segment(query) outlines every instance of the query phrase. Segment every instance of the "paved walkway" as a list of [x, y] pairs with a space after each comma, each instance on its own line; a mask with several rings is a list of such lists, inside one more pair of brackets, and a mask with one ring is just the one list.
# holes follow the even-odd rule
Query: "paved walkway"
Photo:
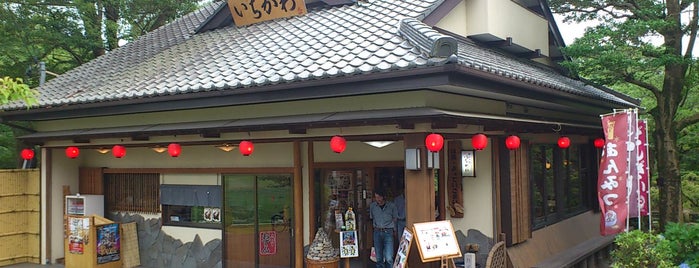
[[63, 268], [64, 266], [65, 265], [57, 264], [52, 264], [46, 265], [30, 263], [21, 263], [23, 264], [18, 264], [7, 266], [4, 267], [15, 268], [60, 268], [58, 267]]

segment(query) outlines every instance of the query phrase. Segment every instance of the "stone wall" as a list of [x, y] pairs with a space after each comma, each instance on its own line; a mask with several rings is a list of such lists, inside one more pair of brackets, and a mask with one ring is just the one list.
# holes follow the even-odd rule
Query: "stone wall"
[[198, 235], [195, 236], [194, 241], [185, 243], [168, 235], [161, 230], [162, 223], [160, 219], [147, 219], [137, 214], [119, 213], [110, 215], [110, 219], [116, 222], [124, 223], [133, 222], [137, 223], [138, 236], [141, 267], [156, 268], [162, 267], [181, 268], [218, 268], [222, 267], [222, 241], [219, 239], [211, 240], [205, 246]]

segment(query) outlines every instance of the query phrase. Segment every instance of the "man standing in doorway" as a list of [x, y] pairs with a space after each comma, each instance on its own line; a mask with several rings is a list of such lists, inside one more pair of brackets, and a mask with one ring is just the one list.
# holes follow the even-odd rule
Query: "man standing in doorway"
[[376, 268], [388, 268], [392, 267], [394, 255], [394, 245], [395, 225], [398, 214], [395, 204], [392, 203], [385, 200], [385, 192], [381, 189], [374, 190], [374, 202], [371, 203], [370, 208], [370, 217], [373, 223], [373, 240], [376, 256]]

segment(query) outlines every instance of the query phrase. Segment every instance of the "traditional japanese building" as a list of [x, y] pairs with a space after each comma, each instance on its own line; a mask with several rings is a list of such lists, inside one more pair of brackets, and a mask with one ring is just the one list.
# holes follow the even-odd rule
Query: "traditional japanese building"
[[[63, 191], [104, 196], [105, 216], [116, 221], [138, 221], [141, 262], [148, 267], [304, 267], [304, 248], [311, 244], [317, 229], [329, 224], [333, 230], [334, 209], [343, 212], [351, 206], [356, 213], [360, 254], [354, 261], [367, 264], [372, 228], [367, 211], [374, 189], [386, 189], [390, 200], [402, 192], [406, 195], [406, 224], [448, 219], [459, 234], [482, 245], [477, 257], [482, 266], [490, 245], [504, 236], [513, 267], [532, 267], [584, 243], [595, 244], [583, 253], [585, 260], [610, 241], [599, 237], [596, 191], [596, 174], [599, 152], [591, 142], [601, 135], [600, 115], [618, 108], [636, 107], [639, 101], [570, 76], [556, 63], [565, 60], [559, 49], [564, 44], [545, 0], [401, 0], [239, 1], [232, 0], [211, 4], [41, 85], [38, 105], [29, 108], [20, 103], [4, 105], [0, 117], [4, 122], [31, 121], [36, 131], [19, 139], [40, 149], [42, 181], [42, 228], [41, 259], [55, 262], [65, 257]], [[445, 146], [433, 154], [424, 142], [430, 133], [443, 137]], [[410, 267], [423, 267], [416, 249], [410, 253]], [[68, 147], [79, 151], [65, 155]], [[205, 254], [185, 253], [196, 249]]]

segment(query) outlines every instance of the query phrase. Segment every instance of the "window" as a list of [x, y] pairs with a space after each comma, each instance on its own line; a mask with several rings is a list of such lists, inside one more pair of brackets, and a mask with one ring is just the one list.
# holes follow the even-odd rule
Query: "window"
[[160, 206], [159, 202], [160, 194], [159, 188], [160, 184], [160, 178], [159, 174], [153, 173], [115, 173], [113, 174], [105, 174], [105, 199], [108, 212], [115, 212], [120, 211], [129, 212], [156, 213], [160, 213]]
[[585, 166], [590, 161], [582, 161], [586, 155], [582, 149], [584, 145], [572, 145], [566, 149], [561, 149], [554, 144], [533, 144], [530, 151], [531, 159], [530, 177], [531, 181], [532, 219], [534, 229], [541, 228], [582, 212], [590, 208], [590, 199], [586, 198], [586, 194], [590, 193], [592, 189], [587, 189], [591, 184], [585, 182]]
[[160, 186], [162, 211], [162, 217], [163, 225], [182, 226], [202, 228], [220, 228], [222, 219], [221, 208], [223, 203], [222, 199], [222, 187], [218, 185], [186, 185], [164, 184]]

